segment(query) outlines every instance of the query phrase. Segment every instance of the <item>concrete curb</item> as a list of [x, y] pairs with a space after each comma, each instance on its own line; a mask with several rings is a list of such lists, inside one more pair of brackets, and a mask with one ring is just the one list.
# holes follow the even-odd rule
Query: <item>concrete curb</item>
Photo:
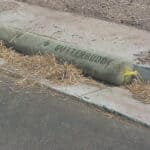
[[150, 81], [150, 66], [140, 65], [134, 65], [135, 70], [137, 70], [141, 76], [143, 80]]
[[[51, 89], [67, 95], [72, 96], [77, 98], [81, 101], [89, 104], [101, 109], [102, 108], [109, 112], [120, 115], [130, 120], [150, 128], [150, 105], [148, 105], [141, 103], [140, 102], [133, 98], [130, 92], [122, 88], [116, 87], [109, 87], [101, 89], [95, 86], [91, 85], [82, 84], [67, 86], [57, 85], [45, 79], [39, 80], [37, 79], [36, 81], [39, 85], [47, 87]], [[7, 68], [2, 65], [6, 63], [6, 61], [2, 59], [0, 59], [0, 72], [7, 73], [5, 74], [10, 75], [14, 77], [21, 78], [22, 76], [16, 72], [18, 71], [14, 69], [16, 68]]]

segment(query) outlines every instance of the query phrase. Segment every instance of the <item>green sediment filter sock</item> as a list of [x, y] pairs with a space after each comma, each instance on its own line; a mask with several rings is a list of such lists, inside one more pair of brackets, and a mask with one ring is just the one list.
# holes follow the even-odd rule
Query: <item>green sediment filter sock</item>
[[118, 58], [113, 58], [104, 54], [96, 54], [89, 50], [85, 50], [56, 41], [53, 40], [48, 37], [42, 36], [34, 33], [26, 32], [21, 30], [6, 26], [0, 26], [0, 40], [4, 41], [8, 47], [12, 47], [19, 52], [26, 54], [32, 55], [35, 54], [50, 54], [69, 63], [71, 63], [82, 69], [85, 73], [97, 79], [108, 82], [113, 84], [120, 85], [125, 84], [131, 81], [132, 77], [137, 75], [137, 72], [133, 70], [133, 66], [129, 63], [121, 60]]

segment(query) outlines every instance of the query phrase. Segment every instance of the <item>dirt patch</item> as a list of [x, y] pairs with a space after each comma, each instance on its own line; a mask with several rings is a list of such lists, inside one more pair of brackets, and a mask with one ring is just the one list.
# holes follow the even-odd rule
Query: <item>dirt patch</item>
[[0, 12], [11, 10], [16, 10], [19, 6], [17, 3], [13, 2], [0, 2]]
[[142, 64], [145, 65], [145, 64], [150, 66], [150, 50], [146, 52], [142, 52], [138, 54], [136, 54], [134, 55], [138, 58], [136, 60], [138, 64]]
[[43, 0], [17, 0], [19, 1], [26, 2], [39, 5], [42, 6], [52, 8], [57, 10], [66, 11], [72, 12], [87, 16], [94, 17], [101, 19], [103, 19], [116, 22], [135, 26], [143, 29], [150, 30], [150, 1], [148, 0]]

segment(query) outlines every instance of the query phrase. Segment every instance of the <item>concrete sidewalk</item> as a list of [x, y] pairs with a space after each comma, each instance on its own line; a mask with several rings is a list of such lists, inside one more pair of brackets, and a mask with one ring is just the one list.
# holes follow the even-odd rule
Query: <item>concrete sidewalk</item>
[[[41, 7], [28, 5], [28, 4], [16, 2], [12, 0], [2, 0], [2, 5], [7, 3], [7, 9], [0, 6], [0, 19], [1, 23], [7, 24], [16, 27], [29, 31], [35, 32], [40, 34], [45, 35], [62, 42], [65, 42], [72, 45], [77, 45], [82, 48], [94, 50], [98, 53], [104, 52], [117, 57], [121, 57], [123, 59], [128, 60], [134, 63], [136, 58], [134, 54], [140, 53], [142, 51], [148, 51], [150, 48], [150, 33], [146, 31], [140, 30], [134, 28], [103, 21], [95, 19], [83, 17], [68, 13], [64, 13], [52, 10], [46, 9]], [[98, 107], [103, 107], [111, 111], [127, 117], [133, 120], [141, 123], [150, 127], [150, 105], [146, 105], [140, 102], [133, 98], [130, 92], [125, 89], [118, 87], [107, 87], [104, 89], [99, 89], [98, 87], [86, 85], [61, 86], [55, 85], [48, 81], [43, 80], [41, 81], [37, 81], [41, 84], [69, 95], [74, 96], [84, 101], [97, 106]], [[1, 70], [5, 70], [8, 68], [1, 68]]]

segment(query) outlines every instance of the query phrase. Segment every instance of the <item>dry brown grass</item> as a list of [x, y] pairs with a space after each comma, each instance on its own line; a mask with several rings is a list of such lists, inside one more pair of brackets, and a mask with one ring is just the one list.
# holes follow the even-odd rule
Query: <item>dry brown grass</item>
[[15, 52], [14, 50], [6, 48], [2, 42], [0, 42], [0, 57], [5, 59], [9, 62], [8, 63], [7, 65], [11, 65], [15, 67], [20, 73], [25, 75], [24, 78], [24, 80], [28, 78], [32, 79], [36, 78], [35, 79], [39, 78], [40, 79], [48, 79], [53, 81], [57, 83], [72, 84], [76, 83], [81, 82], [84, 80], [86, 80], [84, 76], [83, 78], [82, 70], [78, 69], [74, 66], [70, 64], [63, 64], [58, 61], [54, 56], [46, 55], [43, 56], [39, 55], [30, 56], [28, 55], [23, 55]]
[[150, 82], [145, 82], [138, 79], [139, 80], [136, 80], [131, 84], [127, 86], [126, 85], [127, 89], [128, 89], [132, 92], [135, 98], [146, 104], [150, 104]]
[[101, 19], [103, 19], [115, 22], [120, 23], [131, 25], [142, 28], [143, 29], [150, 30], [150, 5], [149, 0], [17, 0], [19, 1], [26, 2], [50, 8], [55, 9], [62, 11], [67, 11], [80, 14], [91, 17], [95, 17]]

